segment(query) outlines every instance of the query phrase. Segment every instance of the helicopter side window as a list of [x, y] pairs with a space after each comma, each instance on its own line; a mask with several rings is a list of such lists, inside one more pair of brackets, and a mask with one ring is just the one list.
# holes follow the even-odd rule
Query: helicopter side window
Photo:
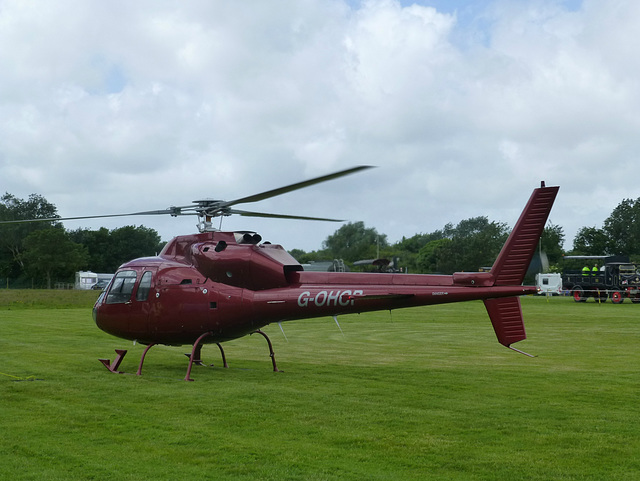
[[142, 301], [147, 300], [151, 287], [152, 274], [150, 271], [146, 271], [142, 276], [136, 295], [136, 301]]
[[117, 273], [113, 281], [110, 289], [107, 295], [106, 302], [108, 304], [124, 303], [130, 300], [136, 280], [136, 272], [131, 270], [125, 270]]

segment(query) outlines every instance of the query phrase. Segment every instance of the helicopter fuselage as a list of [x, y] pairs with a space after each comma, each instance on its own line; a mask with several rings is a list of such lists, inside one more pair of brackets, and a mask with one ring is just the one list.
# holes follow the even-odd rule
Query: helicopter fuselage
[[190, 345], [204, 332], [210, 333], [204, 343], [222, 342], [244, 336], [270, 323], [301, 319], [480, 299], [518, 296], [535, 292], [535, 287], [517, 286], [494, 286], [493, 274], [483, 272], [448, 275], [426, 275], [367, 273], [308, 272], [279, 245], [264, 243], [253, 233], [207, 232], [174, 238], [158, 256], [133, 260], [121, 266], [110, 285], [94, 306], [94, 318], [99, 328], [115, 336], [147, 344]]
[[[557, 193], [558, 187], [546, 187], [543, 182], [533, 193], [489, 272], [461, 272], [450, 275], [423, 275], [384, 273], [308, 272], [279, 245], [261, 242], [260, 236], [251, 232], [231, 232], [209, 231], [173, 238], [158, 256], [138, 259], [123, 264], [94, 306], [94, 319], [99, 328], [115, 336], [146, 344], [138, 369], [140, 375], [147, 350], [156, 344], [176, 345], [193, 344], [185, 380], [189, 381], [192, 363], [201, 363], [200, 348], [203, 343], [217, 343], [226, 367], [224, 351], [220, 343], [256, 332], [267, 338], [274, 371], [278, 371], [270, 339], [260, 328], [271, 323], [310, 318], [474, 300], [483, 300], [499, 343], [516, 351], [511, 345], [526, 338], [519, 296], [535, 293], [537, 287], [522, 284]], [[126, 351], [116, 349], [117, 356], [112, 362], [107, 359], [100, 360], [111, 372], [117, 372]]]

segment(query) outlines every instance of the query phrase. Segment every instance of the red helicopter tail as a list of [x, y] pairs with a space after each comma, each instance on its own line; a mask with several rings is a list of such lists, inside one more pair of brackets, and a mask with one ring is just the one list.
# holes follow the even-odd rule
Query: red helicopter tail
[[[546, 187], [542, 181], [541, 187], [534, 190], [525, 208], [497, 258], [491, 270], [496, 286], [521, 285], [534, 254], [559, 188], [560, 187]], [[519, 297], [515, 297], [486, 299], [484, 303], [499, 341], [503, 345], [517, 351], [522, 352], [510, 347], [510, 344], [526, 339], [526, 336]]]
[[526, 339], [526, 335], [519, 297], [510, 297], [508, 298], [502, 298], [486, 299], [483, 301], [488, 313], [498, 340], [504, 346], [517, 351], [516, 349], [511, 348], [511, 344]]

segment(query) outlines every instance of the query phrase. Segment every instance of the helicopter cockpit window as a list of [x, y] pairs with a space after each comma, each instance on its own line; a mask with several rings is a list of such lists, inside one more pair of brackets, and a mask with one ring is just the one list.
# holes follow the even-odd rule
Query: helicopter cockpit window
[[131, 270], [125, 270], [117, 273], [113, 281], [110, 289], [107, 295], [106, 302], [108, 304], [124, 303], [130, 300], [136, 280], [136, 272]]
[[146, 271], [142, 276], [136, 295], [136, 301], [142, 301], [147, 300], [150, 290], [151, 286], [152, 274], [150, 271]]

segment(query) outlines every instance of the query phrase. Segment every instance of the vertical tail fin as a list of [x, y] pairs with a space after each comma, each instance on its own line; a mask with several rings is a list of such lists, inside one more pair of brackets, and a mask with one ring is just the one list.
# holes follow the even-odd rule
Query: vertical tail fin
[[519, 297], [503, 298], [485, 299], [484, 303], [490, 318], [499, 343], [507, 347], [516, 342], [526, 339], [526, 335]]
[[[557, 194], [559, 187], [545, 187], [544, 181], [540, 188], [535, 189], [514, 228], [493, 265], [491, 272], [495, 280], [494, 285], [521, 285], [527, 270], [530, 264]], [[519, 297], [485, 299], [484, 303], [499, 342], [507, 347], [516, 342], [526, 339], [526, 335]]]
[[495, 285], [521, 285], [535, 251], [557, 194], [559, 187], [545, 187], [543, 182], [541, 187], [534, 190], [525, 208], [492, 267], [491, 272], [495, 280]]

